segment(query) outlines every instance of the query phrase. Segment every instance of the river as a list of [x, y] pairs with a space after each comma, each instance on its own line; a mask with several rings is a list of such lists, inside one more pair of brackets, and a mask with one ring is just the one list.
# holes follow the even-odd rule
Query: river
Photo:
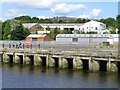
[[63, 70], [51, 68], [48, 69], [44, 68], [28, 66], [24, 66], [8, 64], [4, 64], [3, 66], [2, 64], [2, 87], [5, 88], [120, 88], [120, 77], [118, 73], [116, 72], [107, 73], [103, 72], [91, 72], [79, 70], [77, 71], [67, 70]]

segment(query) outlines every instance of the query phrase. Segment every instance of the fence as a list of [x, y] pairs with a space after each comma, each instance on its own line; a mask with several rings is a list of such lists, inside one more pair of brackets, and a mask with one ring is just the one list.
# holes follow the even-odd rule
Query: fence
[[33, 41], [35, 42], [20, 41], [0, 41], [0, 48], [11, 48], [15, 49], [13, 48], [18, 49], [32, 49], [36, 50], [41, 49], [46, 49], [51, 52], [56, 53], [62, 53], [60, 52], [65, 53], [67, 52], [67, 54], [70, 53], [74, 52], [74, 53], [78, 54], [76, 53], [80, 54], [79, 53], [85, 54], [104, 56], [109, 56], [109, 55], [113, 56], [117, 56], [119, 55], [118, 50], [118, 48], [110, 50], [109, 49], [109, 48], [105, 50], [103, 47], [103, 49], [101, 48], [97, 49], [92, 46], [97, 45], [93, 43], [94, 44], [82, 43], [83, 44], [79, 43], [67, 43], [67, 42], [65, 43], [53, 41], [47, 42], [39, 42]]
[[52, 41], [42, 42], [32, 41], [34, 42], [20, 41], [0, 41], [0, 48], [8, 48], [23, 49], [48, 49], [52, 51], [56, 51], [58, 52], [65, 51], [69, 51], [84, 52], [91, 52], [91, 54], [97, 53], [99, 52], [101, 54], [106, 54], [104, 53], [109, 54], [111, 51], [113, 54], [117, 54], [118, 52], [117, 50], [113, 50], [108, 52], [106, 51], [102, 51], [105, 49], [101, 50], [103, 49], [96, 50], [93, 46], [97, 45], [94, 43], [75, 43], [61, 42]]
[[0, 47], [3, 48], [7, 47], [8, 48], [24, 48], [22, 49], [29, 48], [33, 49], [46, 48], [55, 48], [55, 46], [58, 50], [59, 47], [57, 46], [67, 47], [65, 48], [72, 46], [72, 48], [83, 47], [89, 47], [97, 44], [91, 43], [93, 44], [87, 43], [76, 43], [64, 42], [50, 41], [39, 42], [35, 41], [31, 42], [25, 41], [0, 41]]

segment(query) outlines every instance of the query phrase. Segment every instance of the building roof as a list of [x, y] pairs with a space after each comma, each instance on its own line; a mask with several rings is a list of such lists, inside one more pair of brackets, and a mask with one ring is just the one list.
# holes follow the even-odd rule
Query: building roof
[[45, 34], [41, 35], [43, 34], [31, 34], [26, 37], [36, 38], [41, 37], [45, 37], [47, 35]]
[[57, 27], [60, 26], [69, 26], [67, 27], [72, 26], [79, 26], [79, 27], [88, 23], [98, 23], [104, 25], [106, 25], [104, 23], [92, 20], [91, 21], [84, 23], [24, 23], [23, 25], [24, 27], [29, 29], [34, 26], [38, 24], [39, 25], [42, 27], [53, 26]]
[[105, 25], [104, 23], [92, 20], [90, 21], [85, 23], [85, 24], [90, 23], [96, 23], [100, 24]]
[[44, 37], [48, 35], [44, 34], [39, 37]]
[[29, 29], [37, 24], [38, 23], [24, 23], [23, 25], [24, 27]]
[[44, 26], [42, 27], [47, 26], [80, 26], [84, 24], [82, 23], [64, 23], [66, 24], [62, 23], [58, 24], [60, 23], [51, 23], [53, 24], [49, 23], [45, 24], [47, 23], [24, 23], [23, 25], [24, 27], [29, 29], [34, 26], [38, 24], [39, 25]]
[[84, 37], [82, 38], [87, 37], [96, 37], [94, 38], [99, 37], [107, 37], [105, 38], [114, 37], [119, 37], [119, 34], [57, 34], [56, 38], [70, 38], [77, 37], [75, 38]]

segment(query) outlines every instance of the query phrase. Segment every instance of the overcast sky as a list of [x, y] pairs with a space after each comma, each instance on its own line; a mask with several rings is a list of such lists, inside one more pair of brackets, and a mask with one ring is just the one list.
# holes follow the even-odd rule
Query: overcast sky
[[60, 0], [61, 2], [54, 0], [2, 0], [2, 2], [0, 2], [0, 8], [1, 6], [0, 13], [1, 11], [0, 17], [3, 21], [9, 19], [19, 16], [26, 15], [30, 15], [28, 16], [35, 17], [33, 16], [40, 18], [47, 18], [57, 16], [66, 16], [79, 18], [83, 18], [98, 19], [111, 17], [115, 18], [117, 16], [118, 12], [118, 4], [117, 0], [109, 0], [105, 2], [102, 2], [98, 0], [97, 1], [96, 3], [95, 0], [88, 1], [90, 2], [83, 0], [73, 0], [72, 2], [69, 0]]

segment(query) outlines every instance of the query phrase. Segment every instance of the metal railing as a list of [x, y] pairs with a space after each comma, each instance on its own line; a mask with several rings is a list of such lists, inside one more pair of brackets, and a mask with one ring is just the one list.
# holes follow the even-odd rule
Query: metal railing
[[98, 54], [105, 55], [110, 55], [108, 54], [112, 53], [116, 55], [118, 54], [118, 51], [116, 50], [108, 50], [110, 49], [106, 50], [102, 49], [97, 49], [93, 47], [97, 45], [94, 43], [89, 44], [91, 43], [74, 43], [62, 42], [52, 41], [40, 42], [34, 41], [30, 42], [26, 41], [0, 41], [0, 48], [11, 48], [15, 49], [13, 48], [18, 49], [37, 49], [35, 50], [40, 49], [45, 49], [57, 52], [66, 51], [73, 51], [77, 53], [80, 52], [84, 53], [88, 53], [92, 55], [93, 53], [94, 55], [100, 53]]

